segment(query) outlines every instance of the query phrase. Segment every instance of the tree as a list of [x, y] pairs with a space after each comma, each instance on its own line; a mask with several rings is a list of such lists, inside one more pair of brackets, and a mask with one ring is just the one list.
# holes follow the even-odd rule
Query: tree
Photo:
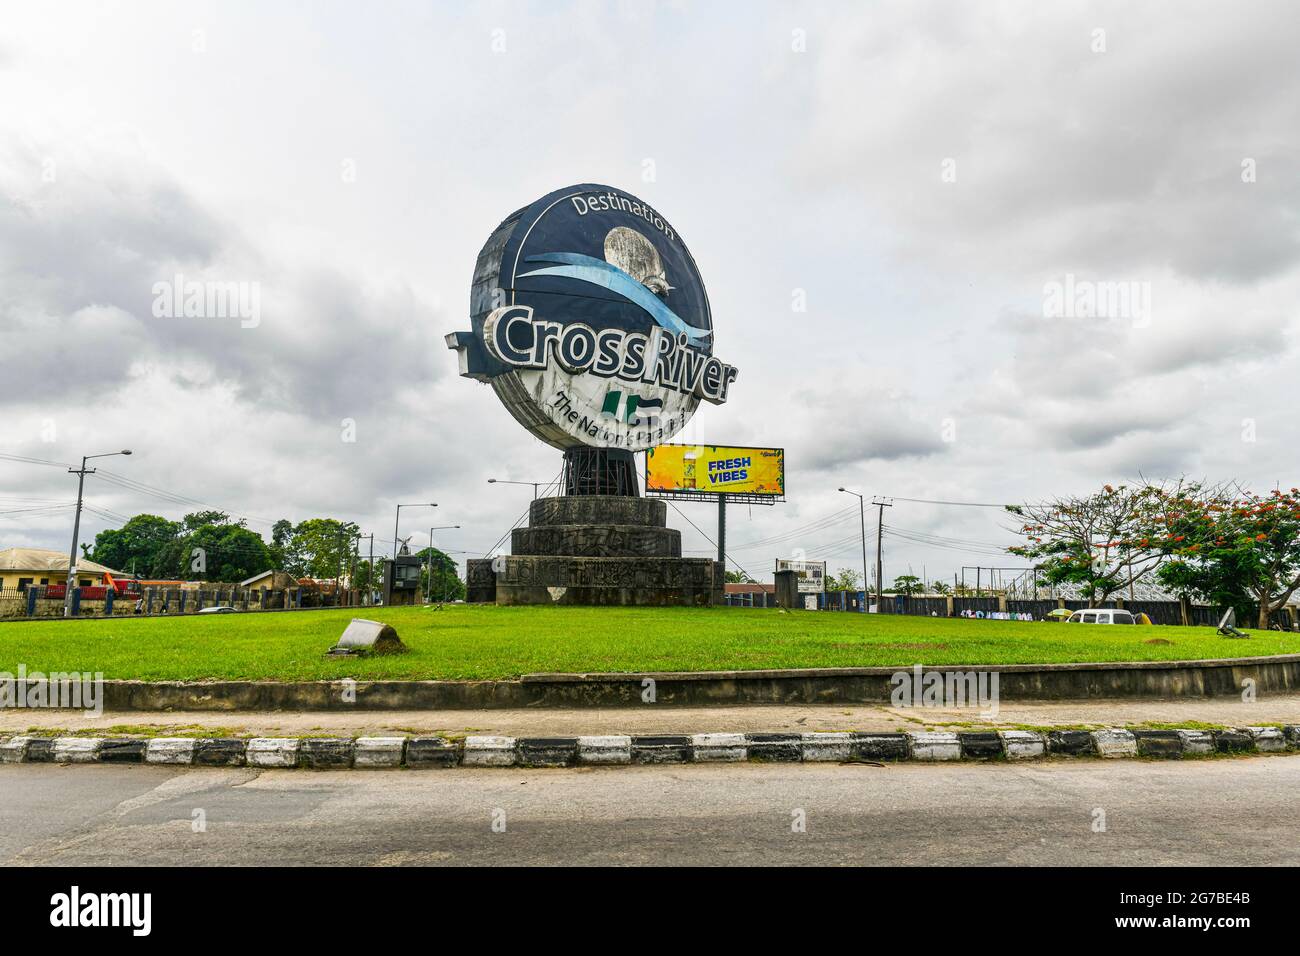
[[152, 575], [160, 553], [176, 538], [180, 530], [180, 524], [152, 514], [140, 514], [129, 519], [121, 528], [103, 530], [96, 535], [93, 547], [85, 552], [90, 559], [111, 568], [127, 573], [136, 573], [142, 576]]
[[[439, 549], [426, 547], [417, 553], [424, 564], [421, 571], [421, 593], [430, 595], [434, 601], [463, 599], [465, 595], [465, 586], [458, 574], [458, 567], [455, 560]], [[432, 556], [432, 577], [431, 588], [429, 570], [430, 556]]]
[[942, 596], [946, 596], [951, 592], [952, 588], [949, 584], [942, 580], [937, 580], [930, 585], [931, 592]]
[[270, 568], [273, 564], [266, 544], [259, 534], [246, 528], [243, 521], [233, 521], [224, 511], [206, 510], [186, 515], [180, 522], [177, 534], [158, 553], [151, 572], [156, 577], [228, 582], [238, 582]]
[[1267, 629], [1271, 615], [1282, 608], [1300, 585], [1300, 490], [1293, 488], [1286, 492], [1275, 490], [1263, 496], [1235, 488], [1204, 491], [1195, 485], [1182, 493], [1168, 496], [1164, 520], [1152, 523], [1144, 543], [1151, 552], [1170, 557], [1159, 576], [1167, 585], [1198, 595], [1218, 605], [1257, 611], [1258, 628]]
[[923, 582], [916, 576], [910, 574], [897, 576], [893, 584], [893, 589], [895, 593], [902, 594], [909, 596], [919, 593], [923, 590]]
[[725, 571], [724, 578], [726, 583], [756, 583], [747, 575], [741, 571]]
[[284, 569], [295, 576], [308, 576], [321, 579], [332, 578], [348, 571], [359, 527], [353, 523], [331, 518], [313, 518], [301, 522], [295, 526], [284, 547], [286, 565]]
[[1162, 518], [1167, 497], [1182, 490], [1182, 481], [1171, 490], [1147, 483], [1137, 487], [1104, 485], [1103, 489], [1085, 497], [1058, 498], [1039, 505], [1007, 506], [1007, 510], [1023, 519], [1020, 531], [1028, 543], [1006, 549], [1011, 553], [1035, 562], [1042, 577], [1052, 584], [1077, 583], [1091, 607], [1103, 602], [1115, 593], [1153, 572], [1163, 557], [1141, 543], [1149, 528]]
[[825, 587], [826, 591], [837, 591], [841, 590], [850, 591], [861, 590], [861, 573], [854, 570], [841, 567], [835, 575], [827, 574]]

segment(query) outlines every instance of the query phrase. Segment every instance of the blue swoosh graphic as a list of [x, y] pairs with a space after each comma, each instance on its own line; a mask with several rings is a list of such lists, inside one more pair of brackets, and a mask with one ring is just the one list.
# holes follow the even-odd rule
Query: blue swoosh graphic
[[647, 312], [658, 325], [675, 333], [685, 333], [690, 341], [708, 338], [712, 332], [693, 327], [678, 316], [650, 290], [621, 269], [601, 259], [574, 253], [557, 252], [540, 254], [528, 257], [525, 262], [557, 262], [563, 264], [521, 274], [518, 278], [547, 275], [567, 277], [601, 286], [627, 299]]

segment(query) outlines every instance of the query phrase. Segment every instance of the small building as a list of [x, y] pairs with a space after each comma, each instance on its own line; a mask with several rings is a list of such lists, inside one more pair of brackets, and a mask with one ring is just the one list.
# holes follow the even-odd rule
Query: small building
[[775, 607], [775, 584], [744, 583], [725, 583], [724, 588], [724, 603], [728, 606], [751, 607]]
[[[29, 585], [50, 585], [67, 583], [68, 554], [46, 549], [16, 547], [0, 550], [0, 590], [24, 592]], [[81, 587], [101, 586], [105, 584], [104, 575], [108, 573], [122, 577], [120, 573], [83, 557], [77, 560], [77, 585]]]

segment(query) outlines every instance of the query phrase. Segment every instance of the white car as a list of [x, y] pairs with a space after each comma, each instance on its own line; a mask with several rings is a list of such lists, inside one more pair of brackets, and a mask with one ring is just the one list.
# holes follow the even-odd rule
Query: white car
[[232, 606], [223, 606], [219, 605], [201, 609], [196, 613], [203, 614], [213, 614], [236, 613], [237, 609]]
[[1074, 612], [1068, 619], [1067, 623], [1122, 624], [1132, 625], [1138, 623], [1132, 613], [1126, 610], [1118, 609], [1088, 609]]

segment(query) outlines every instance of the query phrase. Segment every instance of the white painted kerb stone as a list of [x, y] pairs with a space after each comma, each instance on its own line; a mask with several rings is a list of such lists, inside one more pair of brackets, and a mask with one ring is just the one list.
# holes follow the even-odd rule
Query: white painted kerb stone
[[147, 742], [145, 758], [147, 764], [188, 765], [192, 763], [195, 744], [194, 738], [153, 738]]
[[908, 734], [910, 739], [913, 759], [920, 761], [936, 761], [961, 760], [961, 749], [959, 737], [955, 732], [913, 732]]
[[1180, 730], [1176, 731], [1182, 742], [1184, 755], [1206, 755], [1214, 753], [1215, 749], [1213, 738], [1209, 732], [1200, 730]]
[[1286, 740], [1281, 731], [1275, 727], [1246, 727], [1247, 732], [1254, 738], [1257, 750], [1261, 752], [1281, 752], [1286, 750]]
[[24, 760], [28, 743], [32, 738], [28, 736], [16, 736], [0, 741], [0, 763], [19, 763]]
[[296, 738], [253, 738], [248, 741], [245, 754], [247, 766], [263, 768], [293, 768], [297, 766], [300, 741]]
[[691, 737], [695, 762], [731, 762], [747, 760], [747, 744], [744, 734], [734, 733], [713, 733], [709, 734], [696, 734]]
[[401, 766], [406, 737], [360, 737], [355, 740], [354, 759], [354, 766], [360, 768], [393, 768]]
[[1042, 734], [1019, 730], [1000, 731], [1000, 733], [1008, 759], [1029, 759], [1043, 757], [1046, 752], [1046, 739]]
[[577, 738], [577, 756], [579, 764], [614, 765], [629, 764], [631, 760], [631, 737], [620, 735], [605, 735], [603, 736], [581, 736]]
[[56, 739], [53, 746], [53, 755], [55, 762], [80, 763], [95, 762], [98, 758], [98, 752], [103, 742], [102, 738], [67, 737]]
[[1104, 758], [1114, 758], [1137, 756], [1137, 742], [1133, 734], [1126, 730], [1109, 729], [1105, 730], [1094, 731], [1092, 735], [1098, 754]]
[[462, 766], [513, 766], [516, 762], [515, 738], [498, 736], [471, 736], [466, 738], [462, 760]]

